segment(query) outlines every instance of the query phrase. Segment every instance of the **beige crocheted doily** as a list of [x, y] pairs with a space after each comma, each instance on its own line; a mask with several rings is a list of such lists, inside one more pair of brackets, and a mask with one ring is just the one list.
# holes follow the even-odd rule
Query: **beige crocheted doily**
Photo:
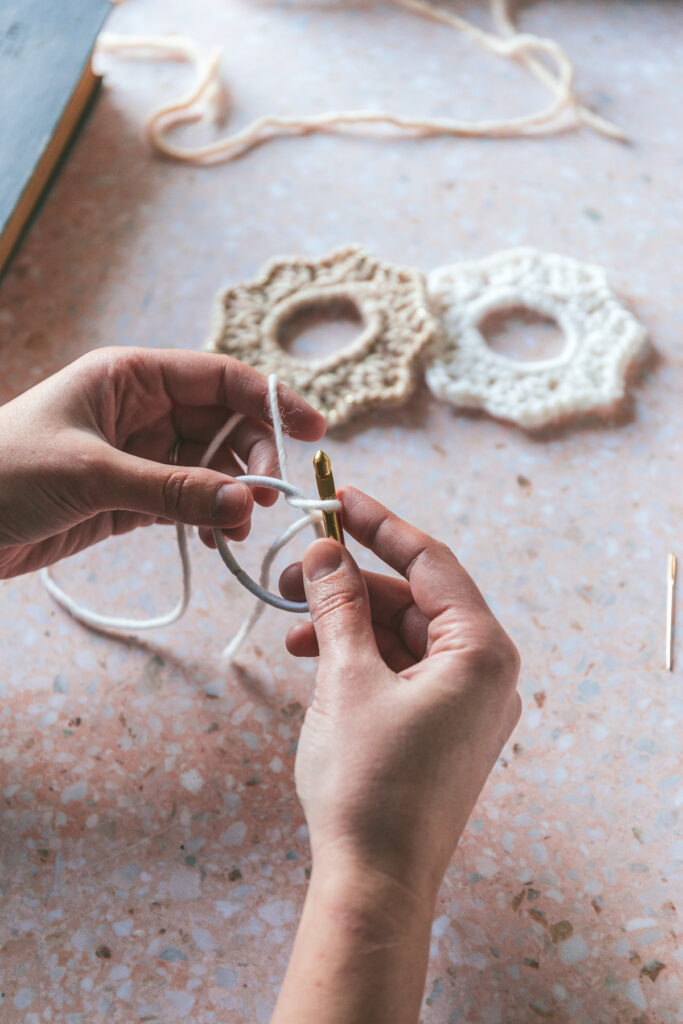
[[[437, 322], [428, 310], [424, 278], [416, 269], [397, 267], [374, 258], [355, 245], [335, 252], [323, 259], [279, 258], [268, 263], [256, 281], [231, 287], [218, 295], [208, 349], [229, 354], [267, 374], [274, 373], [324, 414], [329, 426], [335, 426], [372, 407], [401, 402], [413, 392], [421, 355], [436, 336]], [[354, 309], [362, 322], [359, 336], [350, 344], [323, 359], [307, 360], [292, 356], [281, 344], [288, 322], [305, 313], [333, 314], [342, 307]]]

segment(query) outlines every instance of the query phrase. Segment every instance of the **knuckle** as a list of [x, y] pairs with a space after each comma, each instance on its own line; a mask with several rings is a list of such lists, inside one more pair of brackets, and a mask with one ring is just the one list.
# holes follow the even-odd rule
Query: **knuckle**
[[516, 683], [520, 673], [522, 665], [520, 653], [515, 643], [505, 634], [506, 639], [509, 650], [509, 665], [510, 673], [516, 685]]
[[454, 557], [452, 549], [443, 541], [433, 538], [426, 549], [429, 554], [436, 556], [443, 556]]
[[442, 566], [446, 563], [454, 561], [456, 557], [452, 549], [444, 541], [430, 539], [430, 543], [426, 546], [424, 554], [425, 560], [431, 565], [437, 565]]
[[230, 378], [237, 376], [238, 370], [233, 364], [233, 357], [226, 357], [221, 374], [219, 376], [216, 391], [216, 403], [222, 407], [228, 407], [228, 382]]
[[426, 572], [434, 572], [443, 571], [443, 566], [455, 558], [451, 549], [446, 543], [425, 535], [422, 546], [409, 565], [406, 571], [408, 577], [419, 566], [420, 570]]
[[516, 646], [500, 626], [496, 624], [488, 624], [477, 631], [462, 653], [469, 670], [483, 681], [506, 688], [514, 688], [520, 668], [520, 658]]
[[117, 393], [123, 388], [128, 388], [149, 376], [149, 354], [142, 348], [130, 347], [104, 346], [85, 354], [77, 361], [85, 377], [93, 386]]
[[122, 362], [135, 358], [138, 350], [134, 349], [130, 349], [114, 346], [103, 346], [87, 353], [80, 357], [79, 362], [89, 369], [110, 373], [120, 366]]
[[[109, 476], [110, 466], [106, 448], [98, 445], [93, 446], [74, 443], [65, 448], [63, 455], [63, 462], [59, 467], [59, 473], [55, 481], [57, 491], [72, 490], [78, 497], [78, 504], [84, 512], [95, 513], [105, 509], [107, 503], [103, 496], [107, 489], [103, 485]], [[63, 486], [66, 482], [67, 488]]]
[[316, 623], [332, 615], [336, 618], [343, 615], [346, 620], [351, 616], [359, 615], [364, 607], [364, 600], [362, 595], [357, 592], [332, 590], [316, 594], [314, 613]]
[[[375, 550], [383, 534], [391, 520], [391, 513], [383, 506], [377, 503], [371, 515], [361, 521], [358, 526], [358, 539], [363, 546], [371, 550]], [[356, 506], [362, 511], [363, 505], [363, 495], [359, 492], [355, 492], [349, 489], [345, 498], [346, 511], [352, 513]]]
[[272, 435], [260, 436], [253, 441], [249, 450], [247, 462], [249, 467], [254, 470], [273, 470], [277, 468], [277, 455], [274, 440]]
[[[255, 380], [263, 380], [263, 375], [255, 371], [244, 363], [234, 357], [220, 353], [219, 357], [223, 360], [223, 370], [219, 377], [217, 386], [216, 397], [217, 404], [226, 407], [231, 406], [230, 393], [242, 393], [248, 395], [253, 393]], [[270, 408], [267, 393], [264, 398], [264, 411]]]
[[174, 518], [187, 500], [190, 482], [189, 474], [180, 468], [170, 472], [166, 477], [162, 486], [162, 507], [170, 518]]
[[512, 732], [520, 720], [523, 708], [523, 703], [520, 695], [516, 690], [513, 695], [513, 701], [511, 711], [511, 732]]

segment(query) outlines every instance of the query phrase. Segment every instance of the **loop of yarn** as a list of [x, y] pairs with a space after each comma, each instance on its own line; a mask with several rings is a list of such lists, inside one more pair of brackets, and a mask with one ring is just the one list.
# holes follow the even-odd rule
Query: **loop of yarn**
[[[287, 501], [292, 507], [307, 510], [307, 514], [292, 525], [270, 546], [262, 563], [260, 583], [256, 583], [239, 565], [222, 531], [214, 529], [213, 533], [219, 553], [225, 564], [242, 585], [256, 597], [260, 603], [252, 614], [255, 622], [262, 612], [264, 603], [293, 613], [305, 613], [309, 611], [307, 602], [295, 602], [274, 594], [267, 589], [270, 569], [275, 556], [296, 534], [310, 525], [316, 529], [316, 534], [320, 535], [319, 525], [322, 511], [341, 511], [341, 502], [337, 499], [307, 499], [301, 490], [289, 481], [286, 453], [284, 446], [284, 436], [277, 395], [277, 375], [271, 374], [268, 379], [271, 413], [281, 475], [281, 479], [254, 475], [246, 475], [240, 478], [246, 485], [271, 487], [284, 493]], [[232, 644], [226, 648], [229, 657]]]
[[[306, 512], [271, 544], [263, 558], [259, 584], [250, 578], [237, 563], [222, 532], [214, 529], [214, 536], [222, 559], [239, 582], [258, 599], [251, 613], [223, 651], [223, 656], [229, 663], [234, 658], [268, 604], [283, 610], [299, 613], [308, 612], [307, 602], [292, 602], [273, 594], [267, 589], [271, 566], [278, 552], [301, 531], [310, 525], [318, 536], [322, 536], [321, 511], [341, 511], [341, 502], [337, 499], [306, 498], [303, 492], [289, 480], [283, 428], [277, 393], [278, 378], [273, 374], [268, 379], [270, 410], [281, 478], [252, 475], [237, 477], [248, 485], [271, 487], [284, 493], [289, 504]], [[182, 596], [175, 608], [163, 615], [143, 620], [103, 615], [93, 611], [77, 602], [56, 583], [47, 568], [40, 570], [40, 579], [52, 598], [82, 624], [97, 631], [113, 631], [131, 633], [169, 625], [180, 619], [187, 609], [191, 595], [191, 565], [187, 541], [189, 531], [184, 525], [177, 523], [176, 534], [183, 575]], [[208, 446], [199, 465], [206, 467], [220, 446], [243, 418], [242, 414], [233, 414]]]
[[[226, 538], [220, 530], [213, 531], [218, 550], [225, 564], [242, 585], [261, 601], [282, 610], [298, 613], [308, 612], [308, 603], [291, 601], [274, 594], [266, 589], [267, 575], [265, 579], [262, 567], [262, 583], [256, 583], [240, 566], [231, 550]], [[307, 515], [296, 522], [271, 546], [275, 552], [297, 533], [311, 524], [311, 516]], [[275, 486], [275, 480], [256, 476], [244, 476], [243, 482], [248, 485]], [[287, 494], [286, 486], [283, 481], [278, 489]], [[267, 556], [262, 565], [270, 568], [270, 560]]]
[[[560, 45], [551, 39], [517, 31], [506, 0], [491, 0], [491, 17], [500, 35], [480, 28], [455, 13], [421, 0], [392, 0], [396, 5], [417, 15], [446, 25], [468, 36], [488, 51], [502, 58], [516, 61], [538, 80], [551, 94], [551, 102], [539, 111], [512, 118], [464, 121], [442, 118], [417, 118], [381, 110], [342, 110], [307, 116], [263, 115], [241, 130], [205, 145], [184, 147], [169, 141], [168, 134], [176, 125], [206, 119], [207, 111], [215, 117], [222, 110], [225, 94], [220, 77], [221, 48], [215, 48], [205, 55], [192, 40], [182, 36], [124, 35], [103, 32], [98, 41], [99, 51], [146, 59], [184, 60], [194, 66], [195, 83], [186, 94], [161, 105], [148, 116], [146, 127], [150, 143], [158, 152], [182, 162], [204, 164], [232, 161], [252, 149], [276, 137], [301, 136], [316, 132], [338, 132], [350, 127], [383, 125], [415, 137], [517, 137], [533, 133], [551, 134], [564, 128], [564, 113], [571, 114], [577, 124], [584, 124], [601, 134], [623, 142], [625, 136], [621, 129], [582, 105], [575, 92], [573, 63]], [[549, 58], [552, 68], [538, 56]]]
[[182, 568], [182, 595], [176, 606], [166, 614], [143, 620], [103, 615], [89, 609], [75, 600], [60, 587], [53, 578], [48, 568], [40, 569], [39, 577], [45, 588], [52, 598], [74, 618], [84, 625], [97, 631], [109, 631], [134, 632], [167, 626], [173, 624], [185, 614], [191, 598], [191, 564], [187, 541], [187, 531], [183, 524], [175, 523], [177, 544]]

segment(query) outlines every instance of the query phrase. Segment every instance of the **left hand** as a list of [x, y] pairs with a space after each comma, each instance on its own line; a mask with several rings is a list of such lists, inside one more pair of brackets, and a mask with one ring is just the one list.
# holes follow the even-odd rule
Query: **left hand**
[[[266, 506], [278, 498], [275, 491], [256, 488], [253, 492], [233, 479], [242, 472], [235, 456], [241, 459], [250, 474], [277, 475], [277, 455], [269, 415], [267, 379], [260, 373], [225, 355], [184, 351], [104, 348], [89, 353], [0, 409], [0, 579], [48, 565], [107, 537], [157, 522], [179, 522], [199, 526], [202, 538], [211, 545], [213, 527], [225, 529], [227, 536], [240, 541], [248, 534], [254, 500]], [[289, 388], [278, 386], [281, 411], [290, 435], [311, 442], [324, 434], [324, 418]], [[234, 411], [246, 415], [214, 458], [213, 469], [196, 468], [208, 444]], [[178, 465], [168, 465], [171, 449], [179, 438]]]

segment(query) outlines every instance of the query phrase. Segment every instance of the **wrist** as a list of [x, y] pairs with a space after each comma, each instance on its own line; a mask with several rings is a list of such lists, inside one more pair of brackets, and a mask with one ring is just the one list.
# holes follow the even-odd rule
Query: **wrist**
[[371, 843], [366, 835], [359, 840], [332, 834], [319, 838], [319, 833], [312, 833], [311, 842], [313, 869], [328, 877], [351, 878], [362, 876], [380, 886], [393, 884], [397, 890], [403, 890], [410, 902], [416, 902], [421, 906], [434, 907], [447, 865], [450, 861], [450, 849], [432, 849], [428, 837], [414, 827], [409, 841], [401, 841], [394, 833], [375, 835]]
[[362, 935], [364, 928], [376, 940], [382, 937], [379, 933], [385, 928], [396, 938], [397, 931], [412, 932], [431, 927], [439, 885], [414, 884], [408, 871], [399, 873], [381, 868], [354, 854], [345, 851], [325, 849], [314, 854], [309, 894], [310, 898], [322, 902], [341, 924]]
[[404, 882], [360, 862], [357, 858], [328, 849], [315, 854], [310, 884], [290, 964], [273, 1017], [273, 1024], [390, 1024], [415, 1024], [419, 1014], [428, 957], [433, 903]]

